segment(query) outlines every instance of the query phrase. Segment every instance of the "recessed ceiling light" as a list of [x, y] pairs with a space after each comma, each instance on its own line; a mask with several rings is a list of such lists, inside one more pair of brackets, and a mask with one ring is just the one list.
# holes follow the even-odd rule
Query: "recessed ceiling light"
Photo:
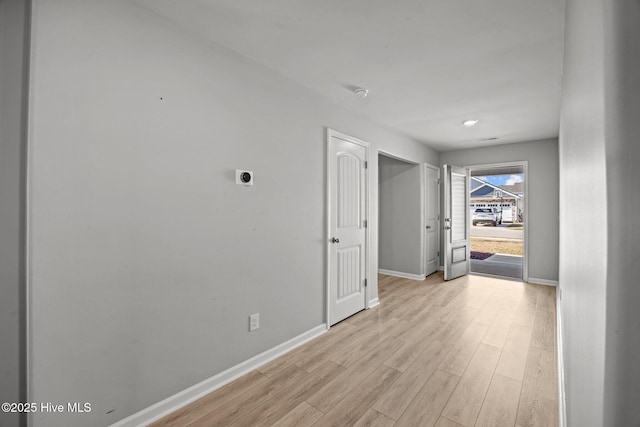
[[470, 120], [465, 120], [463, 123], [463, 125], [467, 127], [471, 127], [475, 125], [480, 121], [476, 119], [468, 119]]
[[354, 88], [354, 93], [360, 97], [363, 98], [367, 97], [369, 90], [364, 88], [356, 88], [355, 90]]

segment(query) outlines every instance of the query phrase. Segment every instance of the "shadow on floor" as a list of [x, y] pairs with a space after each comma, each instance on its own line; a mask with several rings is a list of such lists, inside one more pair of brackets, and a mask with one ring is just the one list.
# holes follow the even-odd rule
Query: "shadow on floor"
[[495, 254], [483, 260], [471, 259], [470, 268], [471, 272], [518, 279], [522, 280], [522, 256], [499, 254]]

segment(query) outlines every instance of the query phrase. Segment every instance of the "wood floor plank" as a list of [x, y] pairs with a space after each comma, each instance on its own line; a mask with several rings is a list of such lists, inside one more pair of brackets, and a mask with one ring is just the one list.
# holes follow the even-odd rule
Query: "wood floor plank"
[[295, 408], [273, 424], [273, 427], [306, 427], [314, 424], [324, 415], [323, 413], [304, 401]]
[[497, 347], [502, 348], [504, 345], [512, 323], [512, 319], [513, 315], [511, 310], [505, 309], [496, 319], [492, 325], [488, 329], [482, 341], [484, 343]]
[[435, 427], [462, 427], [461, 425], [455, 422], [443, 417], [440, 417], [435, 425]]
[[258, 371], [267, 376], [272, 376], [284, 368], [301, 360], [325, 348], [329, 347], [342, 340], [348, 340], [349, 338], [358, 334], [359, 330], [348, 324], [342, 322], [333, 327], [328, 331], [306, 344], [258, 368]]
[[494, 297], [487, 303], [474, 319], [474, 321], [479, 323], [483, 323], [487, 325], [492, 325], [497, 317], [500, 315], [502, 307], [504, 306], [504, 300], [501, 298]]
[[240, 399], [243, 394], [265, 382], [269, 378], [257, 371], [251, 371], [251, 372], [215, 391], [158, 421], [150, 425], [150, 427], [162, 426], [169, 427], [183, 426], [197, 419], [201, 416], [237, 399]]
[[210, 426], [219, 425], [229, 425], [241, 418], [246, 413], [247, 409], [261, 405], [283, 390], [293, 386], [307, 375], [305, 371], [295, 366], [289, 366], [277, 375], [249, 390], [229, 404], [221, 406], [211, 411], [209, 411], [189, 423], [183, 424], [185, 426], [199, 426], [206, 425]]
[[555, 356], [554, 352], [538, 348], [532, 346], [530, 348], [526, 364], [523, 383], [523, 388], [526, 388], [535, 393], [536, 395], [552, 399], [557, 399], [557, 377], [556, 373], [557, 369]]
[[500, 359], [496, 368], [496, 374], [502, 375], [519, 381], [523, 381], [525, 368], [531, 340], [532, 327], [527, 327], [514, 324], [511, 327], [501, 354]]
[[442, 413], [443, 416], [467, 427], [473, 427], [479, 413], [500, 355], [501, 349], [485, 344], [481, 343], [478, 348]]
[[404, 343], [384, 364], [400, 371], [405, 371], [413, 362], [427, 347], [431, 346], [434, 341], [439, 341], [433, 337], [446, 325], [439, 321], [433, 321], [431, 325], [416, 326], [413, 330], [419, 330], [423, 328], [423, 333], [412, 339]]
[[394, 382], [401, 373], [394, 369], [381, 365], [364, 380], [358, 387], [359, 393], [350, 393], [346, 395], [329, 410], [318, 422], [319, 425], [326, 426], [348, 426], [353, 425], [360, 420], [379, 396]]
[[[389, 338], [381, 343], [378, 347], [363, 357], [363, 359], [358, 364], [346, 369], [339, 377], [330, 382], [307, 400], [312, 405], [321, 411], [327, 413], [344, 398], [349, 395], [357, 395], [350, 392], [375, 371], [381, 369], [383, 362], [397, 350], [401, 342], [393, 338]], [[363, 391], [359, 388], [359, 392]]]
[[415, 397], [420, 390], [438, 367], [448, 351], [448, 347], [437, 341], [432, 341], [429, 346], [425, 348], [410, 366], [373, 405], [373, 408], [390, 417], [397, 420]]
[[515, 423], [522, 382], [496, 374], [493, 377], [481, 409], [480, 413], [474, 427], [513, 427]]
[[442, 411], [459, 381], [460, 377], [442, 370], [437, 370], [418, 393], [398, 420], [395, 425], [397, 427], [413, 427], [415, 426], [428, 427], [435, 425]]
[[391, 427], [395, 424], [395, 420], [388, 417], [373, 409], [369, 409], [364, 415], [353, 427]]
[[456, 325], [463, 325], [467, 326], [471, 323], [481, 310], [481, 309], [467, 305], [453, 309], [449, 307], [444, 307], [441, 312], [441, 316], [440, 320], [444, 322], [450, 323]]
[[322, 387], [343, 372], [345, 368], [333, 362], [329, 361], [324, 363], [321, 367], [306, 375], [291, 387], [283, 389], [267, 401], [251, 410], [247, 410], [245, 415], [231, 425], [237, 427], [270, 426], [296, 407], [308, 397], [312, 395]]
[[532, 327], [535, 319], [535, 301], [533, 308], [526, 306], [520, 305], [520, 308], [517, 309], [512, 318], [512, 324], [516, 324], [522, 326], [528, 327]]
[[544, 310], [536, 310], [536, 313], [533, 328], [531, 345], [534, 347], [540, 348], [551, 351], [554, 351], [556, 344], [556, 315], [552, 312]]
[[548, 426], [552, 427], [557, 425], [557, 385], [556, 362], [554, 352], [531, 346], [527, 360], [517, 416], [516, 420], [518, 424], [528, 427]]
[[479, 345], [487, 331], [488, 326], [474, 321], [468, 327], [441, 363], [440, 368], [456, 375], [461, 376], [475, 353]]
[[548, 311], [555, 315], [556, 309], [556, 291], [555, 287], [551, 286], [540, 286], [540, 290], [538, 300], [537, 309]]
[[309, 354], [305, 357], [297, 361], [295, 365], [303, 369], [308, 372], [311, 372], [319, 367], [324, 363], [332, 359], [334, 356], [342, 351], [347, 351], [352, 348], [369, 339], [374, 335], [374, 332], [370, 330], [363, 331], [359, 328], [352, 328], [352, 330], [330, 345], [324, 346], [317, 351]]
[[[341, 347], [335, 347], [329, 358], [329, 359], [343, 366], [347, 367], [361, 359], [363, 355], [368, 353], [376, 347], [381, 334], [379, 330], [375, 331], [369, 328], [368, 334], [363, 334], [359, 337], [353, 340], [352, 345]], [[381, 327], [387, 329], [391, 325], [399, 323], [399, 319], [392, 319]]]
[[558, 409], [557, 401], [540, 397], [532, 401], [527, 399], [527, 404], [519, 406], [517, 417], [517, 424], [523, 427], [558, 427], [557, 415]]
[[535, 385], [535, 394], [541, 396], [551, 399], [557, 399], [557, 366], [554, 352], [543, 349], [536, 348], [532, 346], [530, 349], [525, 370], [524, 383], [527, 387], [531, 385]]

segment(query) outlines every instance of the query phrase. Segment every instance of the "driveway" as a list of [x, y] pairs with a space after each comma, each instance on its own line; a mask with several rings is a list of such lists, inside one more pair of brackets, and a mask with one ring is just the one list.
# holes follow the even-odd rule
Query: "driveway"
[[486, 225], [471, 226], [470, 237], [489, 237], [500, 238], [523, 239], [523, 230], [513, 230], [508, 227], [509, 224], [502, 224], [495, 227]]

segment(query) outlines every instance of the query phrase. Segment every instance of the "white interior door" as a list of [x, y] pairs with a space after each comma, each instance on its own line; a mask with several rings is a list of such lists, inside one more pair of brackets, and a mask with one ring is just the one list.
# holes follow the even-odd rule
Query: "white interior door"
[[429, 275], [436, 271], [439, 265], [438, 252], [439, 248], [438, 237], [438, 225], [439, 197], [438, 188], [439, 170], [426, 166], [426, 195], [425, 199], [426, 203], [425, 210], [426, 235], [425, 239], [426, 245], [426, 264], [425, 275]]
[[366, 193], [367, 189], [366, 174], [366, 147], [358, 143], [343, 139], [331, 134], [328, 143], [329, 213], [329, 272], [329, 324], [332, 325], [365, 308], [366, 298], [366, 262], [367, 258], [366, 231]]
[[456, 166], [444, 165], [444, 189], [445, 193], [444, 202], [444, 265], [445, 269], [444, 276], [445, 280], [450, 280], [468, 274], [470, 266], [469, 215], [469, 196], [467, 170]]

